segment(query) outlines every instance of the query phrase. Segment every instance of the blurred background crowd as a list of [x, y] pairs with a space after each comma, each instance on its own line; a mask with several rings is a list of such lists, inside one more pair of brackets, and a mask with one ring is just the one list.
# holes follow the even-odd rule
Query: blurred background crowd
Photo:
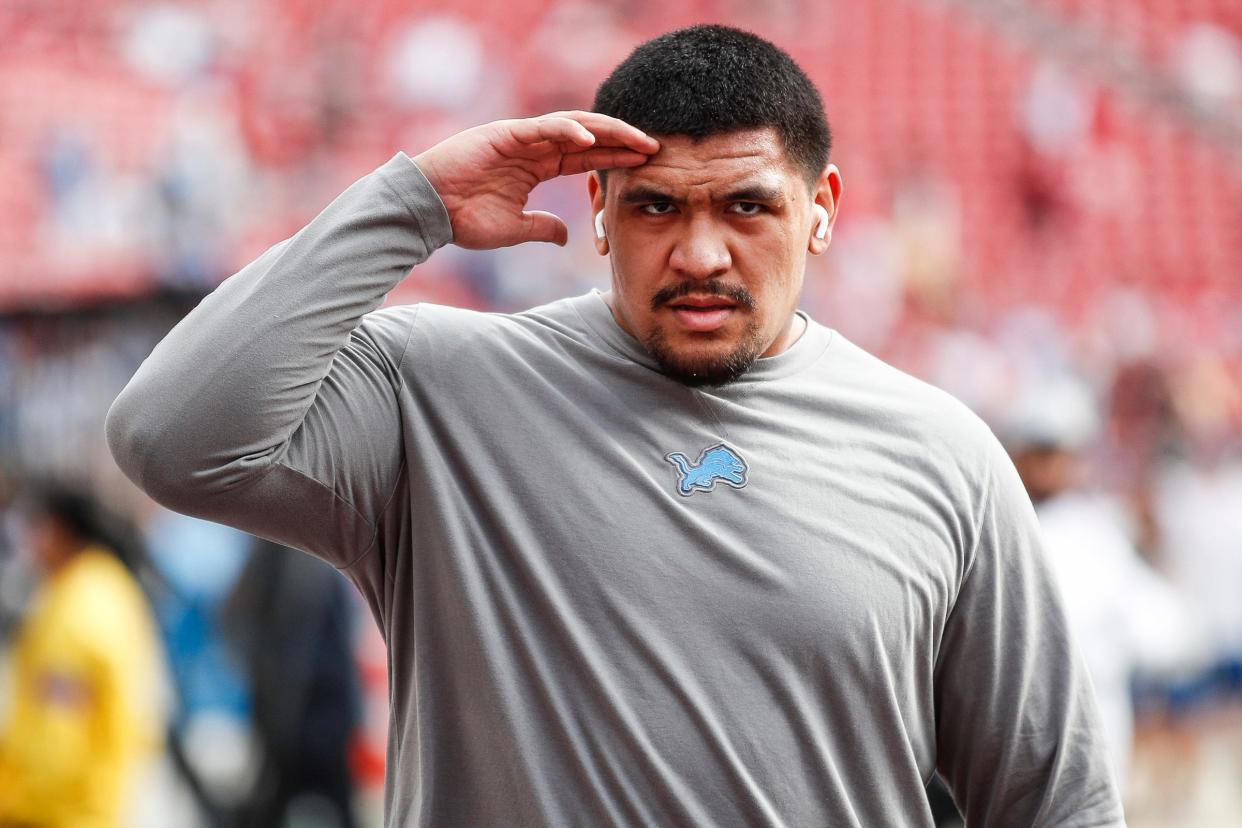
[[[209, 290], [276, 241], [290, 235], [351, 182], [402, 150], [412, 154], [463, 128], [492, 119], [589, 106], [597, 83], [641, 39], [691, 22], [728, 22], [771, 38], [802, 63], [824, 94], [846, 188], [832, 249], [809, 263], [804, 308], [867, 349], [958, 396], [991, 423], [1010, 449], [1040, 514], [1049, 552], [1098, 691], [1133, 827], [1242, 825], [1242, 4], [1234, 0], [696, 0], [465, 0], [452, 4], [407, 0], [4, 0], [0, 15], [0, 654], [0, 825], [379, 825], [387, 699], [383, 645], [365, 609], [335, 572], [314, 559], [156, 508], [118, 473], [102, 440], [106, 408], [154, 344]], [[534, 201], [568, 219], [571, 244], [477, 253], [445, 247], [389, 297], [509, 312], [607, 284], [607, 264], [594, 253], [584, 179], [544, 185]], [[92, 817], [68, 811], [80, 798]]]

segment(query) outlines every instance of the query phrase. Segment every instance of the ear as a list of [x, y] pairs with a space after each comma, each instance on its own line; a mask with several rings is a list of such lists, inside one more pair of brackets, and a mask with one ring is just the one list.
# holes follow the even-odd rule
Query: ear
[[827, 250], [831, 242], [832, 230], [838, 215], [842, 190], [842, 180], [839, 170], [835, 164], [828, 164], [822, 172], [812, 193], [813, 202], [824, 208], [828, 216], [828, 231], [822, 239], [816, 237], [815, 231], [819, 221], [813, 221], [808, 233], [808, 251], [813, 255], [820, 255]]
[[609, 246], [606, 234], [606, 222], [604, 222], [605, 230], [605, 238], [600, 238], [596, 233], [596, 218], [602, 214], [605, 208], [604, 186], [597, 171], [589, 171], [587, 178], [588, 193], [591, 204], [591, 233], [597, 250], [600, 255], [607, 255], [609, 251]]

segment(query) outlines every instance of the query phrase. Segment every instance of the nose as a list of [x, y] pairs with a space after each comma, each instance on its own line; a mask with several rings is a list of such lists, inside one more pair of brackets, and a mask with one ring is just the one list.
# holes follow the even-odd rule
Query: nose
[[670, 255], [669, 264], [672, 270], [684, 279], [707, 279], [719, 277], [731, 268], [731, 257], [723, 229], [709, 215], [696, 215], [683, 223], [681, 232]]

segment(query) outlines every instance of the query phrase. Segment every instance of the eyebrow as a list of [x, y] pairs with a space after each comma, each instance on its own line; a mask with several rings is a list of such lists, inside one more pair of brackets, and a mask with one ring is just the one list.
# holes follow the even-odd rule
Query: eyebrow
[[[784, 199], [784, 194], [779, 188], [763, 184], [749, 184], [730, 192], [718, 201], [725, 202], [776, 202]], [[638, 185], [620, 194], [620, 201], [625, 204], [644, 204], [656, 202], [664, 202], [680, 205], [685, 204], [685, 198], [680, 198], [652, 186]]]
[[784, 194], [779, 188], [763, 184], [751, 184], [728, 193], [723, 200], [729, 202], [743, 201], [758, 202], [775, 202], [784, 199]]

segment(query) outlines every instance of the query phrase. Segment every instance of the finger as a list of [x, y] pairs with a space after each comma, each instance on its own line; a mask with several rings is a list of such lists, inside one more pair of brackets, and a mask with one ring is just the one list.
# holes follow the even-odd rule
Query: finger
[[566, 118], [578, 122], [595, 135], [597, 143], [627, 147], [633, 150], [650, 154], [657, 152], [659, 148], [659, 142], [639, 129], [621, 120], [598, 113], [575, 110], [553, 113], [549, 117]]
[[572, 175], [591, 170], [639, 166], [649, 160], [649, 155], [631, 150], [606, 147], [600, 147], [566, 155], [561, 159], [560, 175]]
[[527, 211], [522, 214], [526, 226], [524, 236], [521, 241], [527, 241], [548, 242], [563, 246], [568, 242], [568, 231], [565, 222], [554, 214], [542, 211]]
[[572, 118], [556, 116], [547, 116], [542, 118], [517, 120], [510, 123], [511, 134], [521, 143], [532, 144], [544, 141], [557, 142], [569, 142], [582, 147], [592, 146], [596, 141], [596, 137], [584, 126]]

